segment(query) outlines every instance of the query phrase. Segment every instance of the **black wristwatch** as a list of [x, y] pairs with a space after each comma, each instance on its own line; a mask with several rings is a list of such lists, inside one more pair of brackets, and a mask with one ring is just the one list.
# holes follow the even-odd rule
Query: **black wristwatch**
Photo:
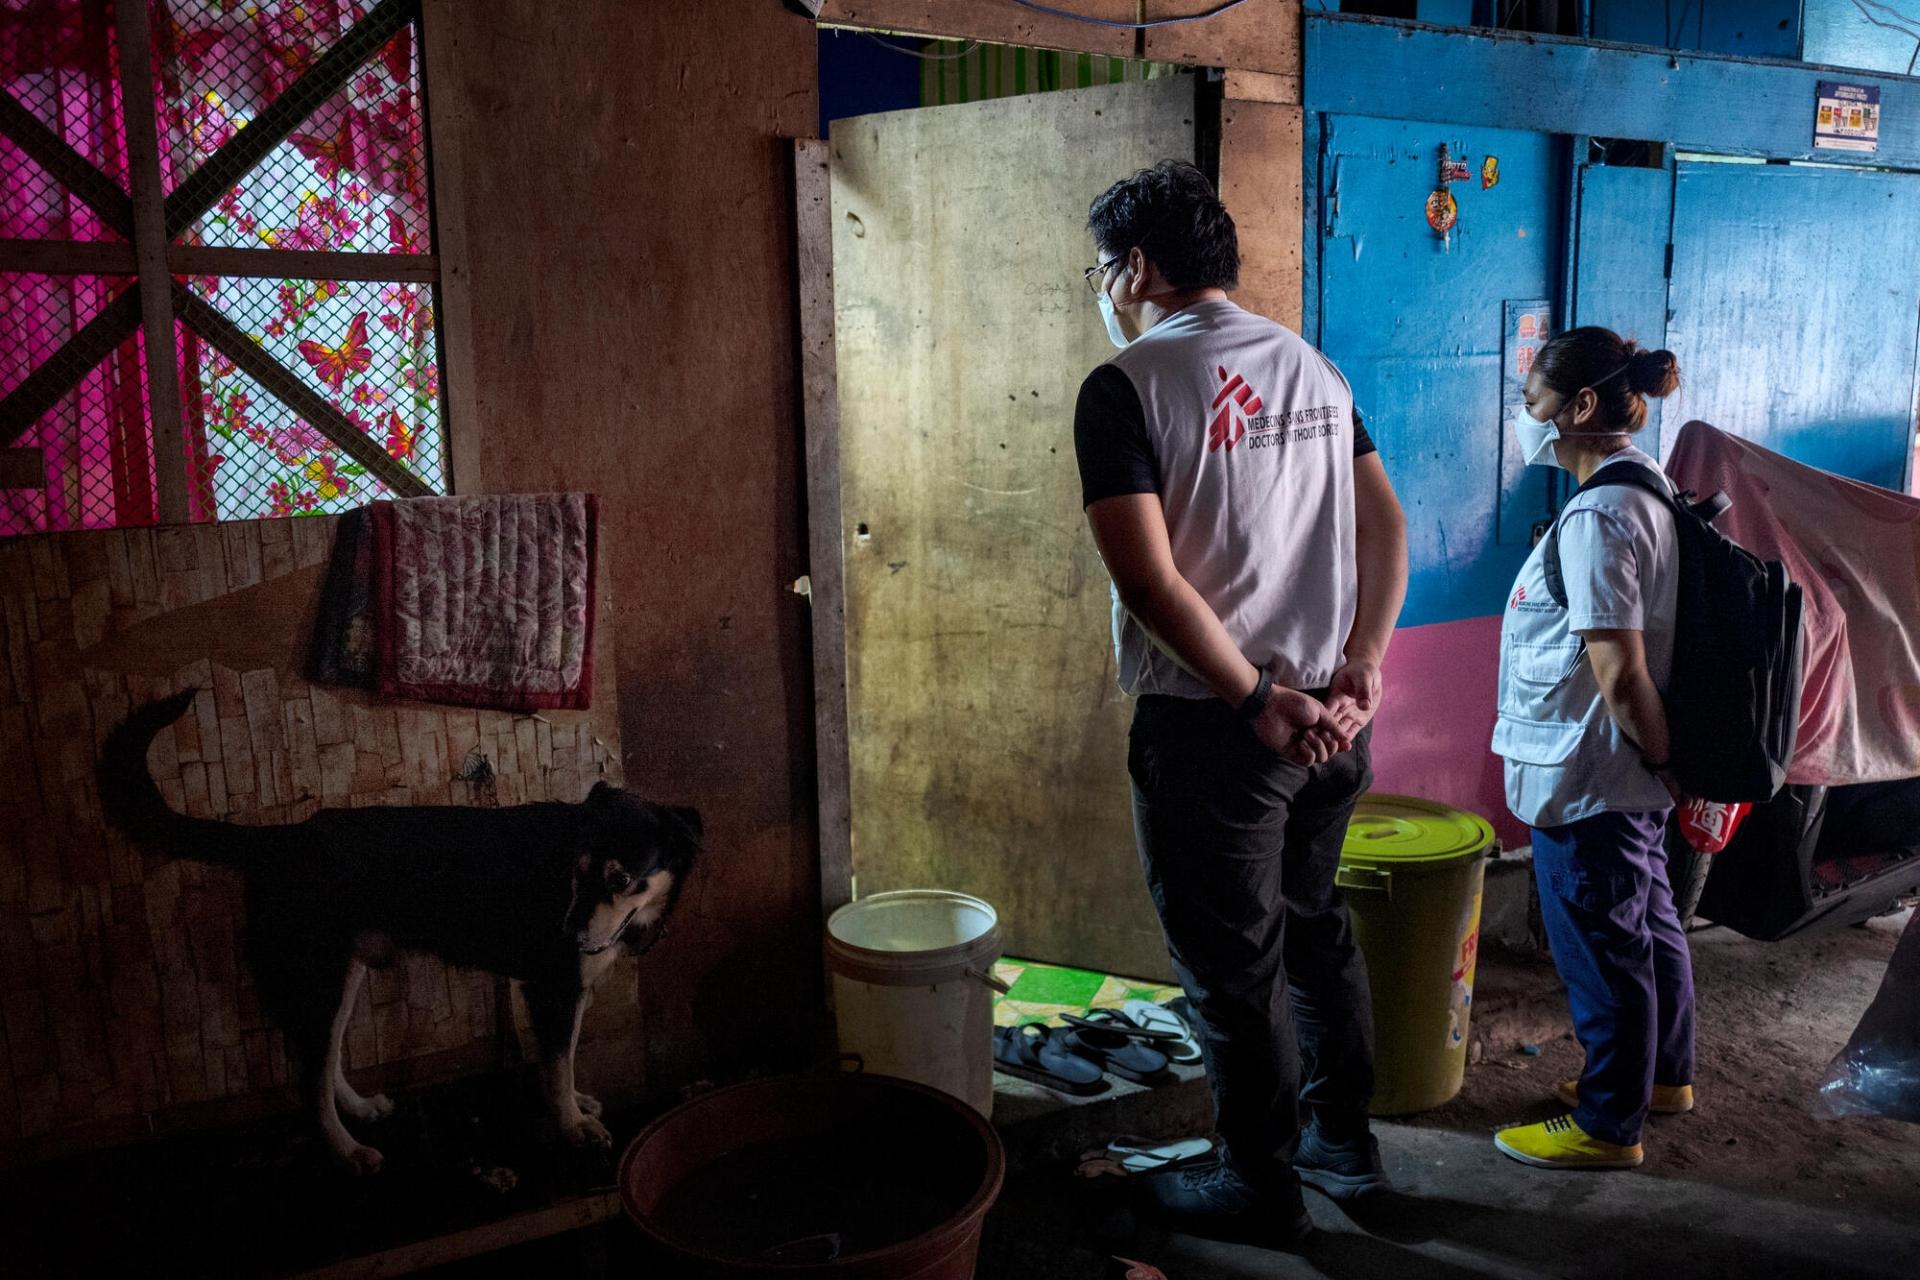
[[1238, 713], [1243, 720], [1252, 721], [1258, 718], [1270, 699], [1273, 686], [1272, 677], [1266, 669], [1260, 668], [1258, 674], [1258, 679], [1255, 687], [1239, 706]]

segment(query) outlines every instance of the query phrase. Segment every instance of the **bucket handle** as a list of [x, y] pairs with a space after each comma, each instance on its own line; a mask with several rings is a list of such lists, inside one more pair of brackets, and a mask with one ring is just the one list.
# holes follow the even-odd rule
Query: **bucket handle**
[[1340, 866], [1336, 872], [1335, 882], [1338, 887], [1349, 890], [1384, 893], [1391, 900], [1392, 872], [1367, 867], [1351, 866]]
[[1003, 996], [1010, 994], [1011, 986], [990, 972], [974, 967], [967, 967], [966, 975], [988, 986]]

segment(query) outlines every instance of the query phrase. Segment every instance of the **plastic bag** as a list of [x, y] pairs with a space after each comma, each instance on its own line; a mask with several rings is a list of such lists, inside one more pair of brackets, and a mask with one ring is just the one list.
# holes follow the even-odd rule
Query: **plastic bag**
[[1715, 854], [1725, 849], [1753, 807], [1749, 802], [1727, 803], [1688, 798], [1676, 808], [1676, 816], [1680, 831], [1695, 851], [1703, 855]]
[[1844, 1049], [1832, 1060], [1817, 1096], [1814, 1113], [1827, 1118], [1872, 1114], [1920, 1124], [1920, 912], [1915, 912], [1906, 925], [1879, 990]]

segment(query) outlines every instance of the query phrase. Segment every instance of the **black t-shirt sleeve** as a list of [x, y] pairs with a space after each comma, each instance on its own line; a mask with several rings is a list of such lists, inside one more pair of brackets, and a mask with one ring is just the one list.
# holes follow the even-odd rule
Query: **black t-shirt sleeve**
[[1111, 496], [1157, 492], [1158, 471], [1147, 430], [1142, 402], [1131, 380], [1120, 369], [1105, 364], [1092, 371], [1082, 383], [1075, 410], [1074, 425], [1075, 450], [1081, 479], [1084, 506]]
[[1352, 419], [1354, 446], [1353, 456], [1356, 460], [1364, 456], [1377, 452], [1377, 447], [1366, 427], [1364, 421], [1357, 408], [1354, 409]]

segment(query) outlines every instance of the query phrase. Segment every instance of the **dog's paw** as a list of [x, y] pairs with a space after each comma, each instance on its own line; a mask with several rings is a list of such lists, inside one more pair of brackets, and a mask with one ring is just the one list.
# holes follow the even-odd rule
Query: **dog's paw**
[[580, 1092], [576, 1092], [574, 1096], [576, 1106], [587, 1117], [599, 1118], [603, 1113], [603, 1105], [599, 1100]]
[[388, 1095], [380, 1094], [364, 1097], [356, 1094], [338, 1099], [339, 1109], [345, 1117], [362, 1122], [378, 1122], [391, 1116], [396, 1108]]
[[355, 1145], [343, 1151], [336, 1151], [336, 1155], [346, 1169], [358, 1176], [369, 1176], [379, 1173], [383, 1166], [384, 1158], [381, 1152], [376, 1149], [363, 1145]]
[[591, 1145], [610, 1150], [613, 1138], [605, 1125], [596, 1117], [583, 1114], [577, 1118], [564, 1121], [561, 1127], [562, 1136], [573, 1146], [580, 1147]]

